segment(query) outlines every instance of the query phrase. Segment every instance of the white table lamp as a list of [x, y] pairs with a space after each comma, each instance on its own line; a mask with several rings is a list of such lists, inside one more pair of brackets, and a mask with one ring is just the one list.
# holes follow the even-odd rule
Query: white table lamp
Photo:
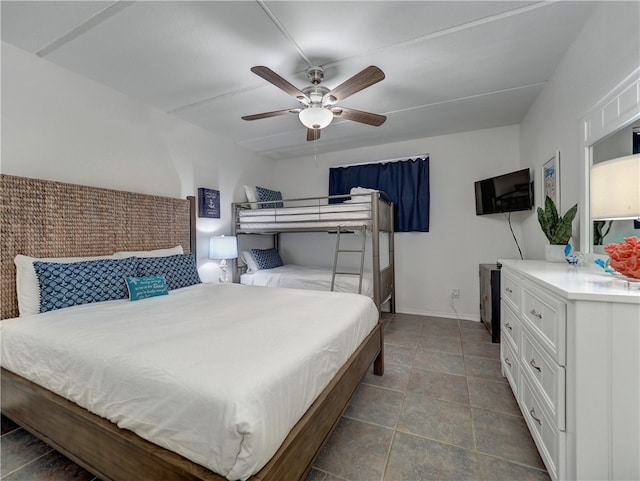
[[227, 259], [234, 259], [238, 257], [237, 246], [237, 240], [236, 236], [223, 236], [214, 236], [210, 237], [209, 254], [209, 258], [213, 260], [220, 260], [219, 266], [223, 273], [223, 274], [219, 279], [220, 282], [228, 282], [228, 273], [226, 269], [227, 263]]
[[640, 219], [640, 153], [596, 163], [592, 166], [590, 180], [591, 216], [592, 220], [617, 220]]

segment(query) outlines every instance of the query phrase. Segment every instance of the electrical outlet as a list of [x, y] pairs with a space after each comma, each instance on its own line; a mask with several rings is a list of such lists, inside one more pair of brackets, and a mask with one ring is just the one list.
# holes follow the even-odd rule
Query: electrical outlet
[[458, 299], [460, 296], [460, 289], [456, 288], [453, 288], [451, 292], [451, 298], [454, 299]]

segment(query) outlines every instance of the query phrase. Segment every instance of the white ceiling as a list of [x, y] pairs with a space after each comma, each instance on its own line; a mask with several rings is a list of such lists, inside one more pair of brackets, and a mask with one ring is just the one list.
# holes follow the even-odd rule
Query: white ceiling
[[306, 141], [306, 130], [294, 114], [253, 121], [240, 120], [243, 115], [299, 107], [295, 99], [249, 71], [252, 66], [264, 64], [301, 89], [307, 85], [306, 68], [318, 64], [326, 70], [324, 85], [331, 89], [369, 65], [379, 66], [386, 74], [386, 79], [344, 100], [338, 105], [387, 115], [386, 123], [378, 127], [337, 119], [323, 131], [316, 148], [326, 152], [519, 123], [547, 81], [592, 10], [594, 2], [440, 1], [285, 1], [147, 1], [137, 2], [27, 1], [1, 1], [2, 40], [212, 132], [267, 157], [277, 159], [308, 155], [314, 144]]

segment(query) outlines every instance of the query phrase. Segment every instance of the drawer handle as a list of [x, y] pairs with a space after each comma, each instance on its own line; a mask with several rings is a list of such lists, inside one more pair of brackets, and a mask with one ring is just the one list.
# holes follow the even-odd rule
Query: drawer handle
[[507, 356], [504, 360], [506, 364], [510, 367], [512, 366], [512, 364], [508, 357]]
[[513, 330], [512, 325], [511, 327], [510, 323], [506, 323], [505, 326], [505, 327], [511, 331]]
[[539, 372], [541, 372], [541, 367], [537, 366], [535, 360], [535, 358], [532, 358], [530, 362], [529, 362], [531, 366]]
[[532, 315], [540, 319], [542, 319], [542, 314], [538, 313], [537, 313], [535, 309], [532, 309], [530, 312]]
[[514, 293], [513, 292], [511, 288], [507, 287], [506, 286], [505, 291], [508, 292], [510, 294]]
[[535, 420], [541, 427], [541, 420], [537, 417], [536, 417], [535, 413], [535, 409], [533, 406], [529, 411], [530, 414], [534, 421]]

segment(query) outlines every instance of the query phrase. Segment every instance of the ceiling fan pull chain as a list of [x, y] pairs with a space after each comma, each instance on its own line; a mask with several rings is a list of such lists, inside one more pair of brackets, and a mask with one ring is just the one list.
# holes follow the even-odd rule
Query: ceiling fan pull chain
[[314, 149], [314, 160], [316, 168], [318, 168], [317, 155], [318, 149], [317, 144], [318, 140], [316, 136], [313, 141]]

